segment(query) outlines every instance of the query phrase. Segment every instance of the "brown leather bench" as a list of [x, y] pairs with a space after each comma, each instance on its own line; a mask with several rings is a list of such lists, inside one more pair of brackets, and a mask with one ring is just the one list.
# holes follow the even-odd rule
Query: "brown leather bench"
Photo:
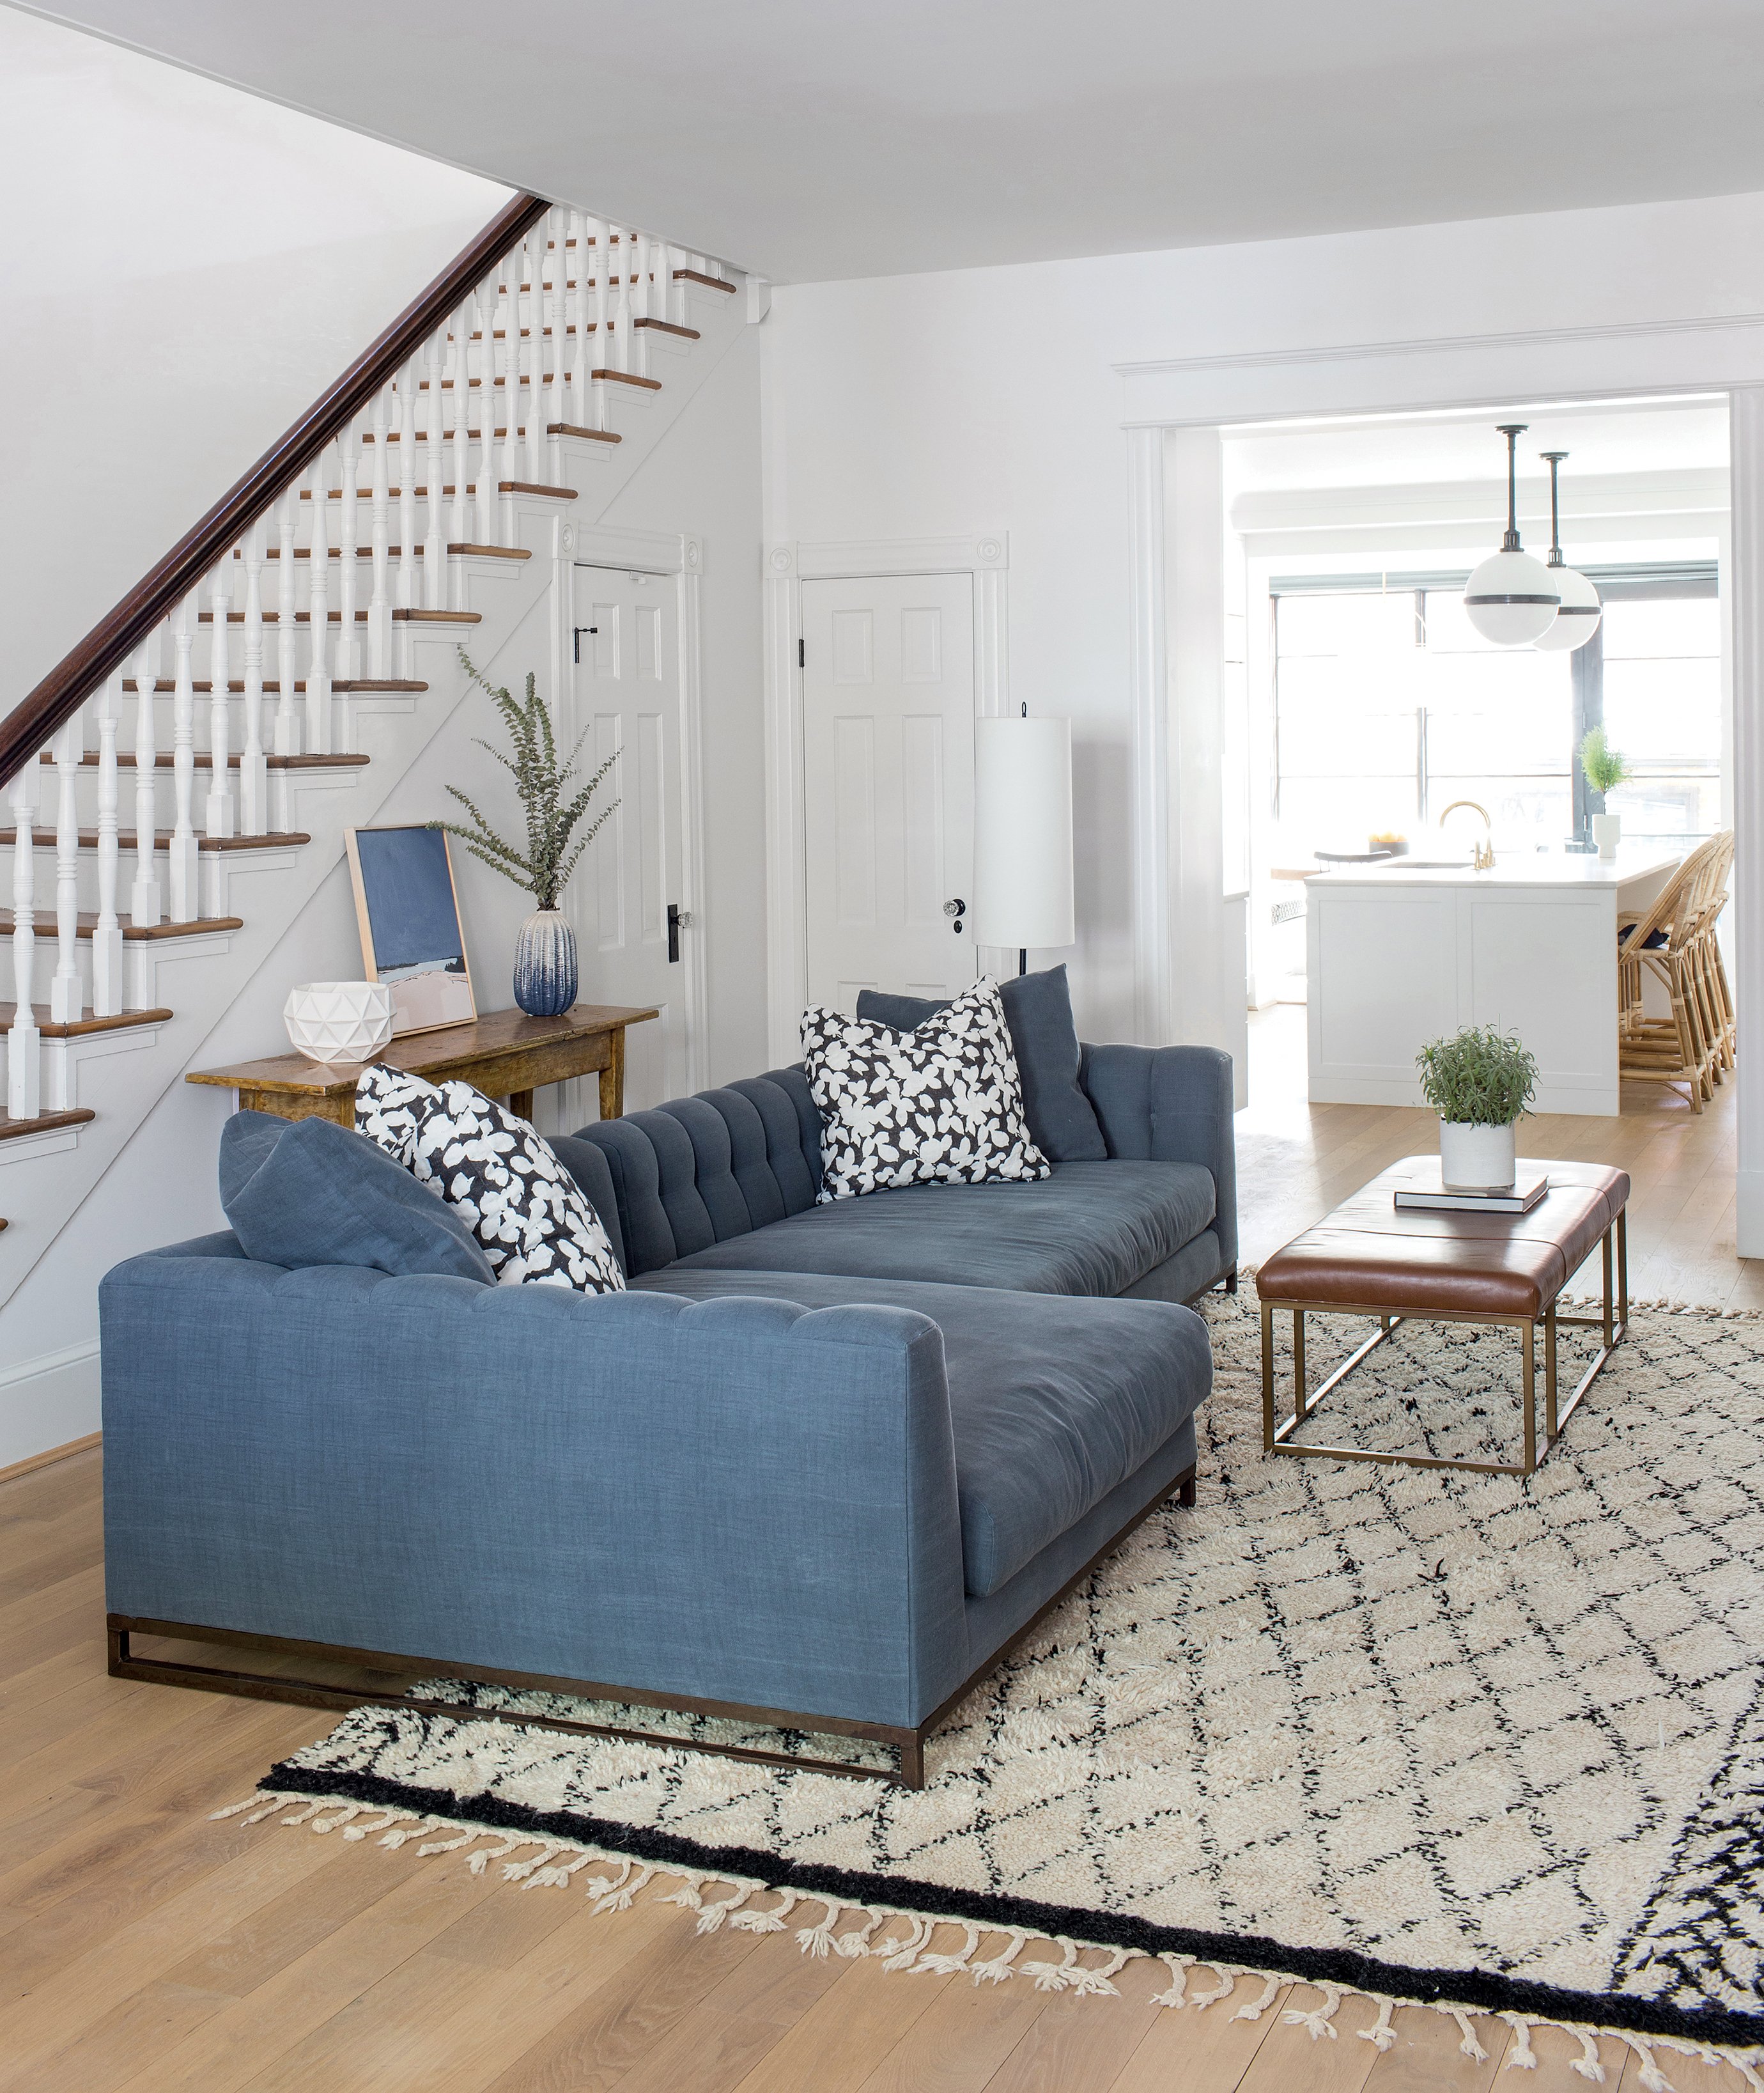
[[[1520, 1172], [1545, 1172], [1550, 1185], [1541, 1202], [1524, 1216], [1396, 1208], [1394, 1194], [1406, 1185], [1438, 1185], [1437, 1156], [1405, 1158], [1268, 1259], [1256, 1275], [1261, 1313], [1265, 1449], [1270, 1453], [1367, 1460], [1520, 1475], [1531, 1474], [1627, 1330], [1627, 1173], [1600, 1165], [1527, 1159]], [[1293, 1436], [1324, 1398], [1406, 1318], [1516, 1326], [1521, 1336], [1524, 1453], [1520, 1463], [1464, 1460], [1297, 1441]], [[1375, 1316], [1381, 1328], [1312, 1393], [1306, 1392], [1304, 1317], [1312, 1313]], [[1565, 1406], [1557, 1403], [1557, 1326], [1600, 1327], [1603, 1344]], [[1598, 1316], [1560, 1315], [1556, 1298], [1585, 1258], [1602, 1246], [1603, 1304]], [[1291, 1419], [1275, 1424], [1273, 1310], [1289, 1308], [1293, 1316], [1294, 1408]], [[1545, 1425], [1539, 1447], [1535, 1404], [1535, 1330], [1541, 1321], [1545, 1332]]]

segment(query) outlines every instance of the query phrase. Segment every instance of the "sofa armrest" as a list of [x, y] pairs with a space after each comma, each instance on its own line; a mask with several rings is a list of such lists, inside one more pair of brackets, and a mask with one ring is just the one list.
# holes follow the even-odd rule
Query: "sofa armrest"
[[1235, 1267], [1238, 1253], [1232, 1057], [1221, 1050], [1198, 1045], [1176, 1045], [1155, 1048], [1120, 1044], [1085, 1045], [1082, 1051], [1079, 1081], [1096, 1110], [1111, 1157], [1196, 1163], [1209, 1170], [1215, 1181], [1216, 1228], [1226, 1268]]
[[393, 1278], [350, 1266], [283, 1271], [204, 1243], [129, 1261], [101, 1286], [109, 1608], [115, 1614], [305, 1640], [644, 1691], [888, 1723], [918, 1722], [966, 1675], [961, 1540], [941, 1331], [926, 1317], [887, 1306], [803, 1309], [771, 1299], [685, 1300], [650, 1292], [586, 1297], [546, 1285], [499, 1288], [439, 1277]]

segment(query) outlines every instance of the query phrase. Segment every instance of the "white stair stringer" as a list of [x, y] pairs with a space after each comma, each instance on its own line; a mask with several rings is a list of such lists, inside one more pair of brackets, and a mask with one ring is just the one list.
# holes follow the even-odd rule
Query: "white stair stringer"
[[[342, 859], [344, 829], [372, 824], [426, 746], [472, 688], [456, 659], [460, 644], [486, 670], [536, 606], [551, 593], [556, 626], [564, 528], [596, 523], [744, 329], [746, 299], [694, 288], [690, 317], [702, 338], [656, 361], [664, 388], [659, 395], [615, 387], [611, 418], [621, 442], [548, 438], [549, 471], [576, 499], [504, 496], [525, 561], [455, 556], [449, 560], [449, 604], [481, 613], [478, 625], [409, 623], [401, 628], [402, 674], [429, 684], [423, 693], [365, 692], [337, 702], [353, 708], [350, 752], [369, 758], [363, 765], [277, 770], [270, 774], [270, 826], [279, 832], [306, 831], [309, 843], [202, 854], [200, 877], [202, 916], [242, 918], [239, 929], [127, 943], [123, 956], [128, 1008], [168, 1008], [172, 1015], [154, 1022], [45, 1042], [43, 1110], [92, 1109], [92, 1120], [0, 1141], [0, 1306], [9, 1301], [125, 1150], [151, 1111], [205, 1059], [204, 1046]], [[38, 968], [54, 951], [53, 829], [38, 828]], [[560, 632], [553, 658], [563, 658], [568, 637]]]

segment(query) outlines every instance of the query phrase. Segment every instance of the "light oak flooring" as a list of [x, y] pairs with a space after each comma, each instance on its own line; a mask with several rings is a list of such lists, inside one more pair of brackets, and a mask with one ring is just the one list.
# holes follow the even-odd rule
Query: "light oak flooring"
[[[0, 2093], [222, 2093], [222, 2089], [452, 2093], [1585, 2093], [1576, 2040], [1539, 2030], [1536, 2072], [1505, 2077], [1506, 2028], [1478, 2020], [1487, 2059], [1464, 2059], [1451, 2021], [1421, 2008], [1399, 2011], [1387, 2053], [1356, 2038], [1372, 2015], [1363, 2002], [1344, 2004], [1333, 2041], [1283, 2024], [1284, 1997], [1254, 2023], [1230, 2017], [1261, 1986], [1241, 1979], [1233, 2000], [1200, 2013], [1150, 2006], [1163, 1971], [1130, 1965], [1114, 2001], [1041, 1994], [1022, 1980], [979, 1990], [961, 1978], [887, 1974], [875, 1961], [810, 1961], [786, 1935], [695, 1934], [691, 1915], [664, 1904], [594, 1918], [580, 1892], [524, 1890], [460, 1864], [300, 1831], [207, 1822], [208, 1811], [244, 1796], [266, 1765], [328, 1728], [328, 1716], [108, 1679], [104, 1674], [98, 1453], [89, 1451], [0, 1485]], [[1700, 1119], [1643, 1092], [1619, 1120], [1544, 1120], [1528, 1144], [1538, 1153], [1611, 1157], [1633, 1175], [1637, 1291], [1764, 1305], [1759, 1274], [1732, 1259], [1731, 1091]], [[1389, 1160], [1428, 1144], [1424, 1114], [1304, 1106], [1288, 1082], [1304, 1013], [1278, 1011], [1256, 1024], [1257, 1103], [1241, 1124], [1246, 1255], [1261, 1256]], [[1663, 2058], [1678, 2093], [1730, 2093], [1740, 2082], [1726, 2068]], [[1611, 2093], [1639, 2093], [1641, 2066], [1619, 2043], [1600, 2045]]]

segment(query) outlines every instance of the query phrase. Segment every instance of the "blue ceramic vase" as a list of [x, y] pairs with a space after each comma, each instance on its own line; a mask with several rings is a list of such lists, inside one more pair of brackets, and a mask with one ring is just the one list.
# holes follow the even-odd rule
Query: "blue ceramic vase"
[[560, 910], [543, 909], [527, 916], [520, 929], [516, 950], [512, 983], [515, 1001], [522, 1010], [534, 1016], [556, 1016], [569, 1010], [576, 1001], [578, 983], [577, 942], [572, 926]]

